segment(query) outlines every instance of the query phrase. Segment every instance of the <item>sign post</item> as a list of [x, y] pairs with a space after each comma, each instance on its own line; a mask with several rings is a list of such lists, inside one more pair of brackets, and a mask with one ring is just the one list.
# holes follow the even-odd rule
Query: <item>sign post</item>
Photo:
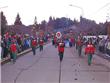
[[59, 40], [62, 36], [61, 32], [57, 32], [56, 35], [56, 36]]

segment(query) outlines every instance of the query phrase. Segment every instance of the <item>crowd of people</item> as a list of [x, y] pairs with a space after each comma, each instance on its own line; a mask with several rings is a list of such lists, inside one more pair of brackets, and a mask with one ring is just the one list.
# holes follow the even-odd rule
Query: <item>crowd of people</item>
[[[99, 51], [98, 50], [102, 52], [105, 51], [106, 52], [106, 54], [110, 55], [110, 39], [108, 38], [107, 37], [106, 42], [104, 42], [104, 38], [97, 37], [95, 38], [93, 37], [87, 38], [83, 36], [79, 35], [77, 37], [73, 37], [75, 36], [71, 37], [58, 39], [55, 35], [52, 40], [52, 46], [53, 44], [56, 48], [58, 46], [59, 57], [61, 62], [62, 62], [64, 53], [64, 49], [66, 46], [67, 43], [69, 45], [66, 47], [70, 47], [70, 49], [73, 45], [75, 47], [78, 53], [79, 57], [83, 56], [82, 55], [82, 50], [84, 47], [85, 52], [84, 50], [85, 55], [88, 55], [88, 65], [91, 65], [92, 61], [92, 56], [94, 55], [95, 51]], [[104, 47], [101, 47], [100, 44], [100, 42], [101, 44], [103, 40], [103, 45], [101, 46], [105, 45], [103, 46], [106, 46], [106, 48], [104, 51]], [[69, 42], [66, 42], [67, 41]]]
[[18, 34], [16, 34], [12, 35], [7, 32], [1, 39], [1, 51], [2, 49], [1, 57], [2, 59], [6, 59], [7, 57], [11, 58], [14, 64], [16, 62], [17, 54], [18, 53], [19, 53], [27, 49], [32, 48], [33, 55], [36, 55], [36, 47], [38, 46], [40, 51], [43, 51], [43, 47], [44, 43], [48, 41], [49, 38], [52, 39], [52, 45], [54, 45], [56, 49], [58, 46], [58, 50], [61, 63], [62, 62], [64, 53], [64, 48], [66, 47], [70, 47], [70, 48], [74, 46], [76, 49], [78, 53], [79, 57], [83, 56], [82, 55], [82, 50], [84, 47], [85, 51], [85, 55], [88, 55], [88, 65], [91, 65], [92, 57], [93, 54], [94, 56], [95, 51], [99, 51], [98, 50], [103, 53], [105, 53], [109, 55], [110, 55], [110, 40], [108, 37], [107, 39], [103, 38], [95, 37], [97, 38], [91, 37], [92, 38], [87, 38], [82, 35], [73, 36], [67, 37], [57, 38], [56, 35], [53, 35], [49, 37], [50, 36], [44, 35], [41, 37], [35, 37], [31, 36], [27, 35], [29, 36]]
[[11, 60], [15, 63], [16, 62], [17, 54], [21, 52], [30, 48], [32, 48], [32, 49], [34, 56], [36, 52], [35, 51], [36, 48], [39, 44], [40, 47], [41, 52], [43, 50], [43, 46], [44, 42], [47, 42], [48, 41], [48, 37], [46, 36], [41, 37], [37, 37], [29, 36], [30, 35], [26, 36], [28, 35], [14, 34], [15, 35], [10, 34], [7, 32], [1, 39], [1, 59], [3, 60], [7, 58], [11, 58]]
[[110, 39], [101, 38], [99, 42], [99, 50], [101, 53], [105, 53], [109, 55], [110, 57]]

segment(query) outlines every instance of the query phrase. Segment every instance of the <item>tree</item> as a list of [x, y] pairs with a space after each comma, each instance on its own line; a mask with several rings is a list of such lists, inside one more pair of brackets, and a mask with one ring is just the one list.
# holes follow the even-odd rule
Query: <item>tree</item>
[[67, 27], [67, 28], [73, 25], [74, 23], [71, 19], [64, 17], [60, 18], [56, 18], [54, 28], [57, 29], [61, 29], [62, 27], [62, 29]]
[[4, 16], [3, 12], [0, 13], [1, 17], [1, 34], [2, 36], [6, 33], [7, 29], [7, 21], [5, 15]]
[[47, 24], [46, 31], [49, 32], [53, 31], [54, 25], [54, 20], [50, 15], [49, 20]]
[[21, 19], [19, 14], [18, 12], [16, 19], [14, 23], [14, 25], [22, 25]]
[[53, 20], [51, 16], [49, 17], [48, 26], [53, 26]]
[[41, 23], [40, 28], [44, 30], [46, 29], [46, 21], [44, 19]]
[[35, 15], [33, 27], [36, 27], [34, 28], [38, 31], [39, 30], [39, 26], [37, 22], [37, 17]]
[[51, 16], [49, 18], [49, 22], [51, 22], [53, 20]]
[[35, 25], [37, 25], [37, 17], [35, 15], [34, 24]]

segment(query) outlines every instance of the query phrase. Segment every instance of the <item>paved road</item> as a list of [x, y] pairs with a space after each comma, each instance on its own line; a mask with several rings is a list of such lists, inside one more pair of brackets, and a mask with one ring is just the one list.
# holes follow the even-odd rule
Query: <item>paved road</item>
[[110, 68], [107, 66], [102, 64], [99, 60], [98, 56], [94, 55], [93, 60], [93, 64], [90, 66], [87, 65], [87, 56], [84, 56], [84, 53], [83, 56], [84, 57], [78, 57], [77, 52], [75, 48], [67, 48], [65, 49], [64, 58], [63, 62], [60, 65], [60, 63], [57, 50], [55, 47], [50, 44], [46, 45], [43, 52], [39, 52], [39, 50], [37, 50], [37, 54], [35, 56], [31, 54], [33, 53], [31, 52], [29, 53], [24, 56], [20, 57], [15, 64], [10, 63], [10, 62], [6, 64], [1, 67], [2, 83], [110, 83]]

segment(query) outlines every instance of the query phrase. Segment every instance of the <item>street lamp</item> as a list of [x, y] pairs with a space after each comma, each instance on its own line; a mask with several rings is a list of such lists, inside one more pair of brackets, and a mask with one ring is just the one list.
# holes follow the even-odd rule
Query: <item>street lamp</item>
[[84, 14], [84, 11], [82, 7], [75, 5], [71, 4], [68, 6], [79, 8], [81, 11], [81, 15], [83, 18]]
[[2, 6], [4, 7], [0, 7], [0, 9], [9, 7], [7, 6]]

